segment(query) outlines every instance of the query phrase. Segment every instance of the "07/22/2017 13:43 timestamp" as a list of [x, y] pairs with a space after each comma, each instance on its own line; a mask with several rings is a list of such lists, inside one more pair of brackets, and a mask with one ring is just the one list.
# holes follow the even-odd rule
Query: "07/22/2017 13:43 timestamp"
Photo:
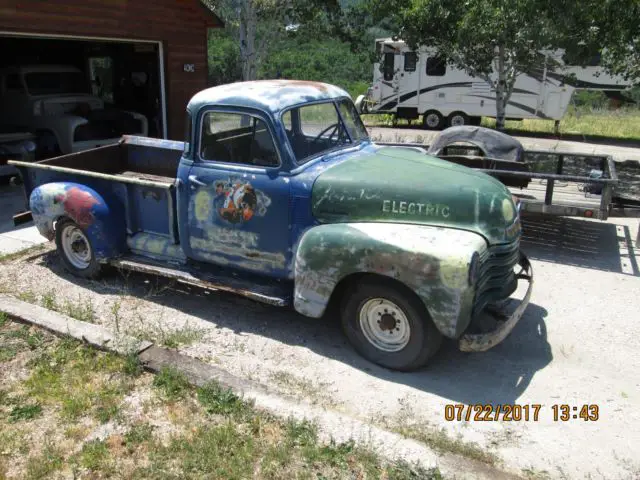
[[[542, 404], [469, 404], [446, 404], [444, 415], [446, 421], [540, 421], [540, 412], [544, 410]], [[567, 404], [553, 404], [550, 408], [553, 420], [557, 422], [565, 422], [573, 420], [596, 421], [600, 418], [598, 405], [594, 404], [573, 405]]]

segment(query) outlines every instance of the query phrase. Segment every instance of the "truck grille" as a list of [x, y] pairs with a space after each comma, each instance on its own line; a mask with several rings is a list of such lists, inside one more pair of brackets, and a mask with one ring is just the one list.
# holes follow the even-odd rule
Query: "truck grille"
[[473, 315], [479, 313], [487, 304], [507, 297], [513, 293], [518, 285], [515, 276], [514, 267], [517, 263], [519, 258], [519, 241], [515, 241], [509, 244], [491, 246], [480, 258], [478, 278], [476, 285], [476, 290]]

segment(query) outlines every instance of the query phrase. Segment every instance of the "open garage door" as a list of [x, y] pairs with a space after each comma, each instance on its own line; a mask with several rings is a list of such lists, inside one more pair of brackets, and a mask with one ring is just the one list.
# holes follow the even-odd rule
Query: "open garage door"
[[39, 158], [86, 149], [115, 142], [124, 134], [142, 135], [166, 139], [166, 122], [162, 52], [162, 45], [158, 42], [129, 41], [114, 39], [97, 39], [7, 34], [0, 33], [0, 132], [26, 132], [36, 136]]

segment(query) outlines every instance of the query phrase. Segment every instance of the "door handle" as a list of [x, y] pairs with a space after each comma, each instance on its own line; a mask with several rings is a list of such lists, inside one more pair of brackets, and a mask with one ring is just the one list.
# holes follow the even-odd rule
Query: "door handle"
[[207, 186], [207, 184], [201, 181], [194, 175], [189, 175], [188, 180], [189, 178], [190, 183], [200, 186]]

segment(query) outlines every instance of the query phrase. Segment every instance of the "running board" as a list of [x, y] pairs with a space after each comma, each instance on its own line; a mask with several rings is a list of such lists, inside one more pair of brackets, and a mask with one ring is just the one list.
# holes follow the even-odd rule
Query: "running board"
[[126, 256], [110, 260], [109, 264], [115, 267], [147, 274], [157, 275], [177, 280], [182, 283], [197, 286], [209, 290], [220, 290], [240, 295], [260, 302], [279, 307], [291, 306], [292, 289], [291, 282], [282, 281], [244, 274], [236, 272], [232, 272], [211, 266], [212, 272], [204, 272], [188, 265], [177, 267], [170, 266], [139, 255], [126, 255]]

